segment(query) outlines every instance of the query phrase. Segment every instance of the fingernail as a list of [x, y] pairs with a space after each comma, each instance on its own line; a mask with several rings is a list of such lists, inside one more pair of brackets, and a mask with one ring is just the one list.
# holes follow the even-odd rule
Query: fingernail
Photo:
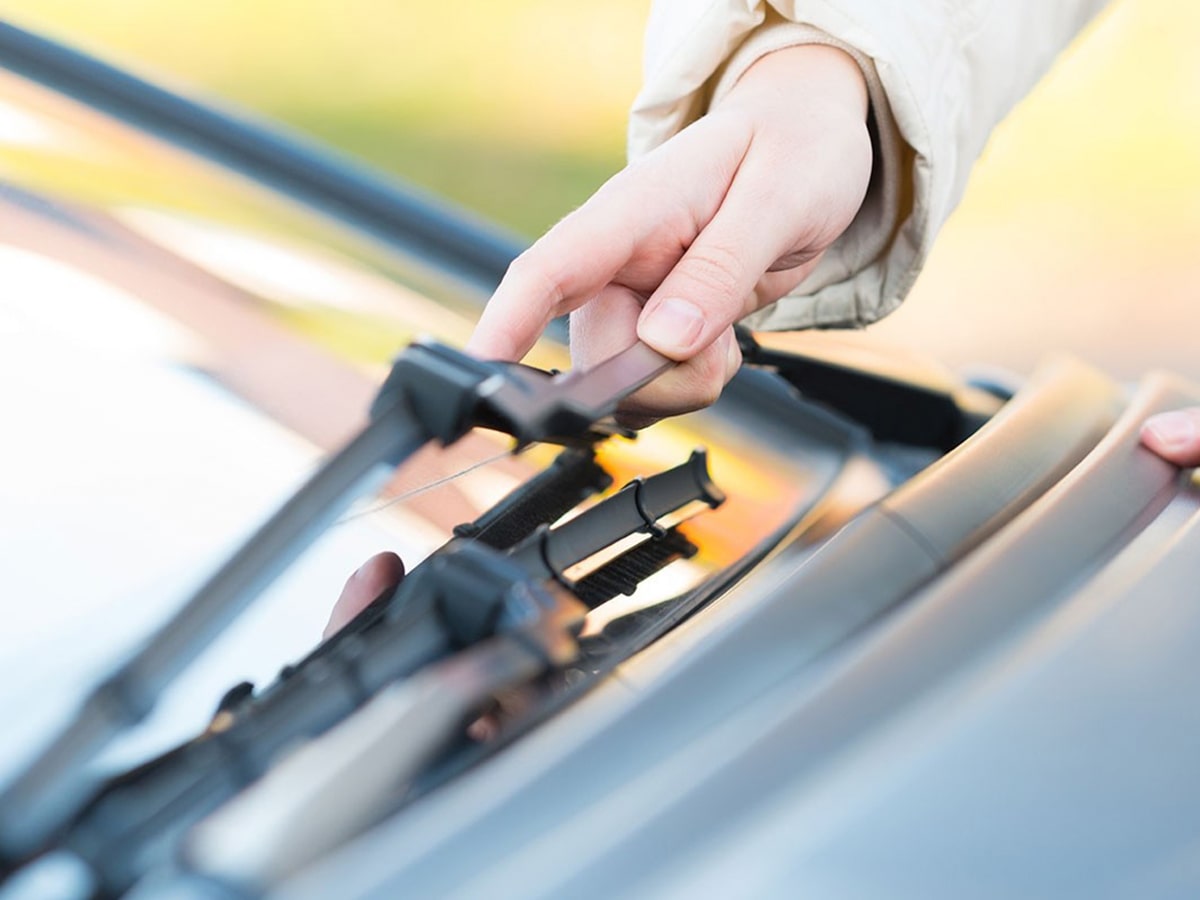
[[1197, 439], [1197, 428], [1195, 418], [1187, 413], [1180, 411], [1175, 411], [1158, 414], [1148, 419], [1145, 424], [1144, 431], [1150, 433], [1161, 445], [1169, 447], [1181, 447], [1189, 445]]
[[638, 324], [638, 334], [641, 339], [662, 353], [688, 353], [700, 335], [704, 322], [703, 313], [694, 303], [678, 298], [670, 298], [663, 301], [642, 317]]

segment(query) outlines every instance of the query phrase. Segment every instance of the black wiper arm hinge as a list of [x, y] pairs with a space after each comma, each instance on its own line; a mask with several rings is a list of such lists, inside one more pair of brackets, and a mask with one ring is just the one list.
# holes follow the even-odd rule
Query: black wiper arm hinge
[[415, 342], [398, 358], [370, 410], [373, 420], [387, 417], [402, 403], [428, 428], [432, 437], [449, 444], [474, 427], [490, 428], [512, 435], [520, 445], [541, 442], [570, 445], [589, 444], [612, 433], [612, 428], [601, 423], [615, 411], [618, 403], [673, 365], [672, 361], [640, 342], [591, 369], [554, 374], [517, 364], [479, 361], [448, 346], [430, 342]]

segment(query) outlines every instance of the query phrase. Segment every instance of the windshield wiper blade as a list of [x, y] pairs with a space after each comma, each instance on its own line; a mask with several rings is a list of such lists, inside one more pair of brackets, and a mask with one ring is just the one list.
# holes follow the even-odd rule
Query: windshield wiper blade
[[676, 527], [672, 527], [662, 535], [624, 551], [602, 566], [575, 583], [574, 592], [589, 609], [595, 609], [620, 595], [630, 596], [647, 579], [674, 561], [691, 558], [700, 550]]
[[10, 872], [61, 828], [86, 798], [94, 780], [82, 768], [109, 743], [148, 715], [162, 690], [372, 481], [381, 465], [395, 466], [429, 442], [453, 443], [477, 425], [511, 433], [520, 447], [539, 440], [583, 446], [612, 431], [601, 425], [623, 399], [674, 364], [641, 342], [591, 369], [552, 376], [514, 364], [482, 362], [442, 344], [416, 342], [401, 353], [372, 407], [370, 424], [284, 504], [132, 657], [93, 691], [78, 712], [46, 749], [0, 793], [0, 868]]
[[[121, 893], [189, 826], [266, 773], [283, 749], [329, 731], [389, 686], [463, 649], [507, 635], [527, 647], [543, 647], [537, 673], [576, 656], [572, 630], [588, 607], [577, 599], [565, 574], [630, 538], [656, 543], [667, 527], [690, 512], [719, 506], [724, 497], [708, 476], [704, 451], [697, 451], [679, 467], [636, 481], [556, 528], [542, 527], [508, 551], [493, 549], [471, 539], [456, 538], [422, 562], [355, 633], [334, 635], [255, 697], [242, 685], [227, 694], [206, 734], [110, 782], [72, 822], [58, 843], [89, 864], [96, 880], [108, 892]], [[495, 690], [508, 683], [496, 669]], [[533, 677], [524, 668], [511, 677]]]
[[[372, 824], [394, 805], [399, 787], [415, 778], [462, 730], [490, 697], [575, 661], [579, 648], [574, 639], [587, 607], [577, 597], [563, 574], [625, 537], [641, 535], [647, 543], [666, 543], [675, 559], [686, 551], [665, 523], [720, 504], [725, 498], [708, 477], [705, 453], [697, 450], [686, 463], [666, 472], [632, 483], [612, 497], [552, 530], [542, 529], [506, 555], [525, 572], [523, 585], [546, 592], [544, 601], [529, 607], [538, 613], [509, 616], [506, 628], [492, 624], [495, 610], [472, 601], [469, 590], [441, 595], [455, 607], [456, 631], [471, 638], [465, 650], [421, 669], [408, 680], [377, 695], [362, 711], [274, 767], [263, 779], [199, 824], [185, 840], [183, 862], [186, 869], [258, 892]], [[338, 797], [337, 810], [329, 809], [330, 797]]]
[[590, 447], [585, 449], [566, 449], [558, 455], [550, 466], [510, 493], [472, 522], [457, 526], [453, 533], [458, 537], [471, 538], [494, 548], [504, 549], [514, 545], [534, 532], [539, 526], [552, 524], [588, 497], [610, 486], [613, 480], [596, 460], [594, 451]]

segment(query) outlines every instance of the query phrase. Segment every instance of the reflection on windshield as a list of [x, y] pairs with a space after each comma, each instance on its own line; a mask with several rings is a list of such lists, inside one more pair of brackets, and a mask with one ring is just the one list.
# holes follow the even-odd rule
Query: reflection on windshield
[[0, 101], [0, 144], [52, 150], [61, 147], [67, 139], [61, 131], [56, 129], [42, 117], [29, 113], [17, 106]]
[[[150, 357], [164, 359], [199, 359], [200, 345], [177, 323], [139, 302], [137, 298], [94, 275], [52, 257], [0, 243], [0, 270], [3, 274], [4, 300], [0, 307], [0, 332], [10, 347], [19, 347], [32, 342], [45, 342], [45, 346], [62, 355], [79, 350], [109, 353], [128, 360]], [[62, 366], [64, 376], [70, 374], [70, 366]]]
[[314, 339], [354, 361], [382, 364], [414, 338], [425, 334], [453, 344], [464, 342], [474, 321], [428, 299], [414, 291], [326, 248], [191, 217], [171, 215], [159, 210], [129, 208], [118, 211], [118, 217], [137, 232], [193, 264], [252, 294], [280, 307]]

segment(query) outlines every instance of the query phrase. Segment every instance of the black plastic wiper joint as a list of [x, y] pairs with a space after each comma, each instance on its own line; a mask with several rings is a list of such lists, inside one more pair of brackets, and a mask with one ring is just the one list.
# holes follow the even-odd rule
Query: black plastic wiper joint
[[472, 541], [459, 539], [452, 542], [424, 566], [420, 566], [406, 582], [403, 589], [406, 594], [423, 598], [433, 606], [446, 636], [454, 647], [471, 646], [494, 634], [514, 631], [545, 616], [555, 605], [555, 601], [518, 561]]
[[481, 361], [440, 343], [415, 341], [399, 356], [371, 408], [372, 421], [378, 421], [402, 406], [420, 421], [432, 437], [446, 444], [455, 441], [474, 427], [490, 428], [512, 435], [521, 446], [537, 441], [566, 445], [592, 444], [618, 430], [602, 421], [614, 412], [618, 401], [662, 372], [673, 363], [644, 344], [638, 343], [586, 372], [550, 373], [519, 364]]

